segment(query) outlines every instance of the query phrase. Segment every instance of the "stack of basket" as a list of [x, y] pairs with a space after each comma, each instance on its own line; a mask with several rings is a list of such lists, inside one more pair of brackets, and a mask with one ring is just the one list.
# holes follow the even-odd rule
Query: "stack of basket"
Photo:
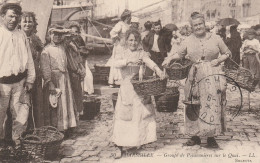
[[87, 95], [89, 96], [84, 96], [83, 104], [84, 108], [83, 111], [83, 115], [80, 116], [80, 119], [83, 120], [90, 120], [94, 119], [95, 116], [100, 112], [101, 100], [95, 95]]
[[161, 95], [155, 96], [155, 101], [158, 113], [159, 112], [175, 112], [177, 111], [179, 99], [180, 93], [178, 89], [178, 87], [173, 87], [171, 88], [167, 88], [167, 90], [163, 93]]
[[54, 127], [50, 126], [44, 126], [39, 128], [25, 132], [21, 135], [20, 139], [21, 143], [21, 148], [27, 151], [35, 158], [41, 160], [48, 160], [57, 157], [60, 145], [63, 141], [64, 135], [60, 132]]

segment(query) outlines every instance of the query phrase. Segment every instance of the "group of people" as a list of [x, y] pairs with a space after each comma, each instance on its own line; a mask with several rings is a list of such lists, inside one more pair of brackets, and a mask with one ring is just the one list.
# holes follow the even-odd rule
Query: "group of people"
[[[163, 28], [160, 21], [152, 23], [148, 21], [145, 25], [146, 32], [140, 33], [137, 22], [132, 20], [131, 11], [125, 10], [121, 16], [121, 19], [110, 32], [111, 37], [114, 43], [113, 53], [107, 64], [110, 68], [109, 83], [113, 86], [116, 80], [120, 86], [117, 102], [115, 109], [111, 140], [123, 153], [123, 147], [139, 147], [157, 140], [156, 131], [155, 111], [150, 95], [137, 95], [130, 80], [139, 73], [138, 77], [156, 75], [162, 80], [167, 78], [167, 74], [163, 71], [163, 67], [169, 65], [172, 61], [185, 58], [193, 62], [185, 84], [185, 102], [186, 106], [184, 111], [185, 133], [192, 138], [184, 144], [188, 146], [201, 145], [201, 137], [207, 137], [207, 144], [209, 148], [219, 148], [215, 138], [226, 130], [225, 114], [226, 94], [226, 77], [217, 74], [223, 74], [221, 66], [228, 58], [232, 58], [233, 53], [220, 36], [208, 31], [205, 24], [204, 16], [196, 11], [190, 15], [190, 22], [192, 33], [180, 42], [176, 32], [178, 28], [173, 24], [167, 24]], [[34, 121], [37, 127], [48, 125], [54, 126], [67, 135], [77, 126], [78, 116], [83, 110], [83, 97], [81, 82], [85, 78], [86, 67], [82, 57], [84, 42], [77, 34], [80, 28], [76, 26], [69, 26], [67, 31], [63, 26], [52, 25], [48, 30], [50, 41], [44, 46], [36, 35], [37, 22], [34, 14], [30, 12], [22, 12], [20, 5], [7, 3], [0, 10], [2, 21], [0, 28], [0, 117], [0, 145], [10, 143], [8, 136], [8, 110], [12, 113], [12, 138], [16, 142], [25, 125], [32, 127]], [[250, 47], [258, 46], [253, 38], [243, 44], [244, 55], [251, 55]], [[20, 120], [25, 110], [34, 115], [28, 117], [35, 117], [26, 122]], [[22, 25], [18, 28], [18, 24]]]
[[[1, 17], [0, 33], [1, 37], [0, 46], [0, 112], [0, 146], [5, 145], [14, 145], [19, 143], [18, 139], [21, 133], [26, 130], [43, 126], [55, 126], [59, 131], [64, 132], [65, 136], [69, 136], [70, 131], [77, 126], [78, 118], [83, 109], [83, 98], [82, 81], [84, 81], [86, 70], [86, 65], [83, 57], [88, 52], [85, 48], [85, 43], [80, 35], [80, 27], [75, 24], [65, 27], [54, 25], [50, 26], [47, 33], [49, 40], [44, 45], [36, 34], [37, 21], [34, 12], [22, 12], [21, 5], [14, 3], [4, 3], [0, 11]], [[93, 80], [92, 87], [88, 94], [93, 93]]]
[[[176, 34], [177, 27], [173, 24], [168, 24], [162, 27], [160, 21], [152, 23], [148, 21], [144, 25], [146, 30], [142, 33], [137, 30], [132, 28], [127, 22], [131, 22], [131, 11], [125, 10], [121, 17], [122, 20], [112, 29], [110, 33], [115, 45], [112, 56], [109, 61], [109, 66], [111, 66], [110, 79], [111, 85], [114, 80], [120, 81], [120, 86], [114, 117], [112, 135], [112, 141], [123, 153], [125, 147], [133, 147], [138, 148], [142, 145], [157, 141], [156, 132], [155, 110], [151, 100], [151, 96], [138, 95], [135, 91], [130, 81], [133, 76], [139, 73], [146, 75], [156, 75], [161, 79], [167, 78], [167, 74], [163, 72], [163, 67], [168, 66], [172, 61], [185, 58], [191, 60], [193, 64], [185, 84], [185, 127], [185, 133], [192, 138], [184, 144], [188, 146], [201, 145], [201, 137], [207, 137], [207, 144], [209, 148], [219, 148], [215, 138], [226, 130], [225, 114], [226, 94], [226, 81], [225, 77], [217, 74], [223, 74], [221, 66], [223, 62], [232, 56], [230, 51], [220, 36], [210, 32], [206, 28], [204, 16], [197, 12], [192, 13], [190, 19], [190, 24], [193, 32], [180, 42]], [[141, 67], [145, 64], [146, 68]]]
[[[259, 57], [260, 47], [260, 26], [259, 24], [257, 25], [245, 30], [246, 31], [242, 34], [237, 31], [238, 25], [231, 25], [227, 27], [221, 27], [218, 33], [216, 34], [220, 35], [223, 40], [230, 50], [232, 54], [232, 57], [225, 62], [225, 66], [229, 68], [237, 68], [240, 66], [242, 66], [247, 69], [250, 70], [251, 74], [257, 79], [259, 79], [260, 77], [260, 61]], [[257, 94], [260, 90], [260, 82], [256, 84], [255, 91]]]

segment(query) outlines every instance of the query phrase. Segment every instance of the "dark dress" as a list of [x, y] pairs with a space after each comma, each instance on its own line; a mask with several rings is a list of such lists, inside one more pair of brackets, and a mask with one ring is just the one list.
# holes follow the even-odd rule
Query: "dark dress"
[[[40, 55], [43, 48], [43, 44], [38, 36], [34, 34], [33, 34], [29, 37], [30, 41], [30, 46], [35, 67], [36, 77], [32, 91], [32, 105], [34, 120], [36, 129], [37, 128], [43, 126], [44, 126], [44, 116], [43, 103], [42, 84], [42, 77], [40, 69]], [[32, 126], [32, 116], [29, 116], [28, 122], [28, 126], [30, 127], [34, 127]]]
[[225, 66], [230, 67], [235, 67], [237, 68], [240, 63], [240, 49], [242, 45], [242, 40], [240, 35], [239, 32], [235, 31], [231, 31], [231, 38], [228, 38], [227, 41], [227, 45], [232, 54], [231, 60], [232, 59], [233, 61], [228, 60], [225, 62]]
[[79, 74], [79, 70], [84, 71], [83, 68], [83, 64], [82, 66], [83, 61], [81, 56], [79, 52], [78, 53], [74, 47], [69, 44], [68, 44], [65, 49], [67, 57], [68, 65], [68, 70], [70, 78], [72, 90], [75, 98], [76, 108], [77, 106], [77, 111], [80, 112], [83, 110], [83, 91], [82, 89], [81, 82], [84, 78]]

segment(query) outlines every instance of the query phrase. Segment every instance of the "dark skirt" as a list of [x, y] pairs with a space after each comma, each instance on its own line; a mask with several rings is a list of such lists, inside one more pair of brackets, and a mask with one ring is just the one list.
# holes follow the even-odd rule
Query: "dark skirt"
[[83, 93], [81, 84], [81, 80], [80, 75], [74, 73], [70, 73], [71, 88], [72, 88], [73, 93], [77, 109], [78, 112], [81, 112], [83, 109]]

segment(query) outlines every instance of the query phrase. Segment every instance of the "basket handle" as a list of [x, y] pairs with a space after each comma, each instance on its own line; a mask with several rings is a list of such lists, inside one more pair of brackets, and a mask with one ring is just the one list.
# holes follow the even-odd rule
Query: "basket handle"
[[41, 138], [35, 135], [26, 135], [24, 139], [25, 140], [33, 140], [38, 139], [35, 141], [41, 141]]
[[57, 132], [58, 132], [60, 131], [56, 128], [52, 126], [44, 126], [41, 128], [51, 130]]
[[174, 63], [170, 65], [180, 65], [182, 67], [184, 66], [178, 63]]

